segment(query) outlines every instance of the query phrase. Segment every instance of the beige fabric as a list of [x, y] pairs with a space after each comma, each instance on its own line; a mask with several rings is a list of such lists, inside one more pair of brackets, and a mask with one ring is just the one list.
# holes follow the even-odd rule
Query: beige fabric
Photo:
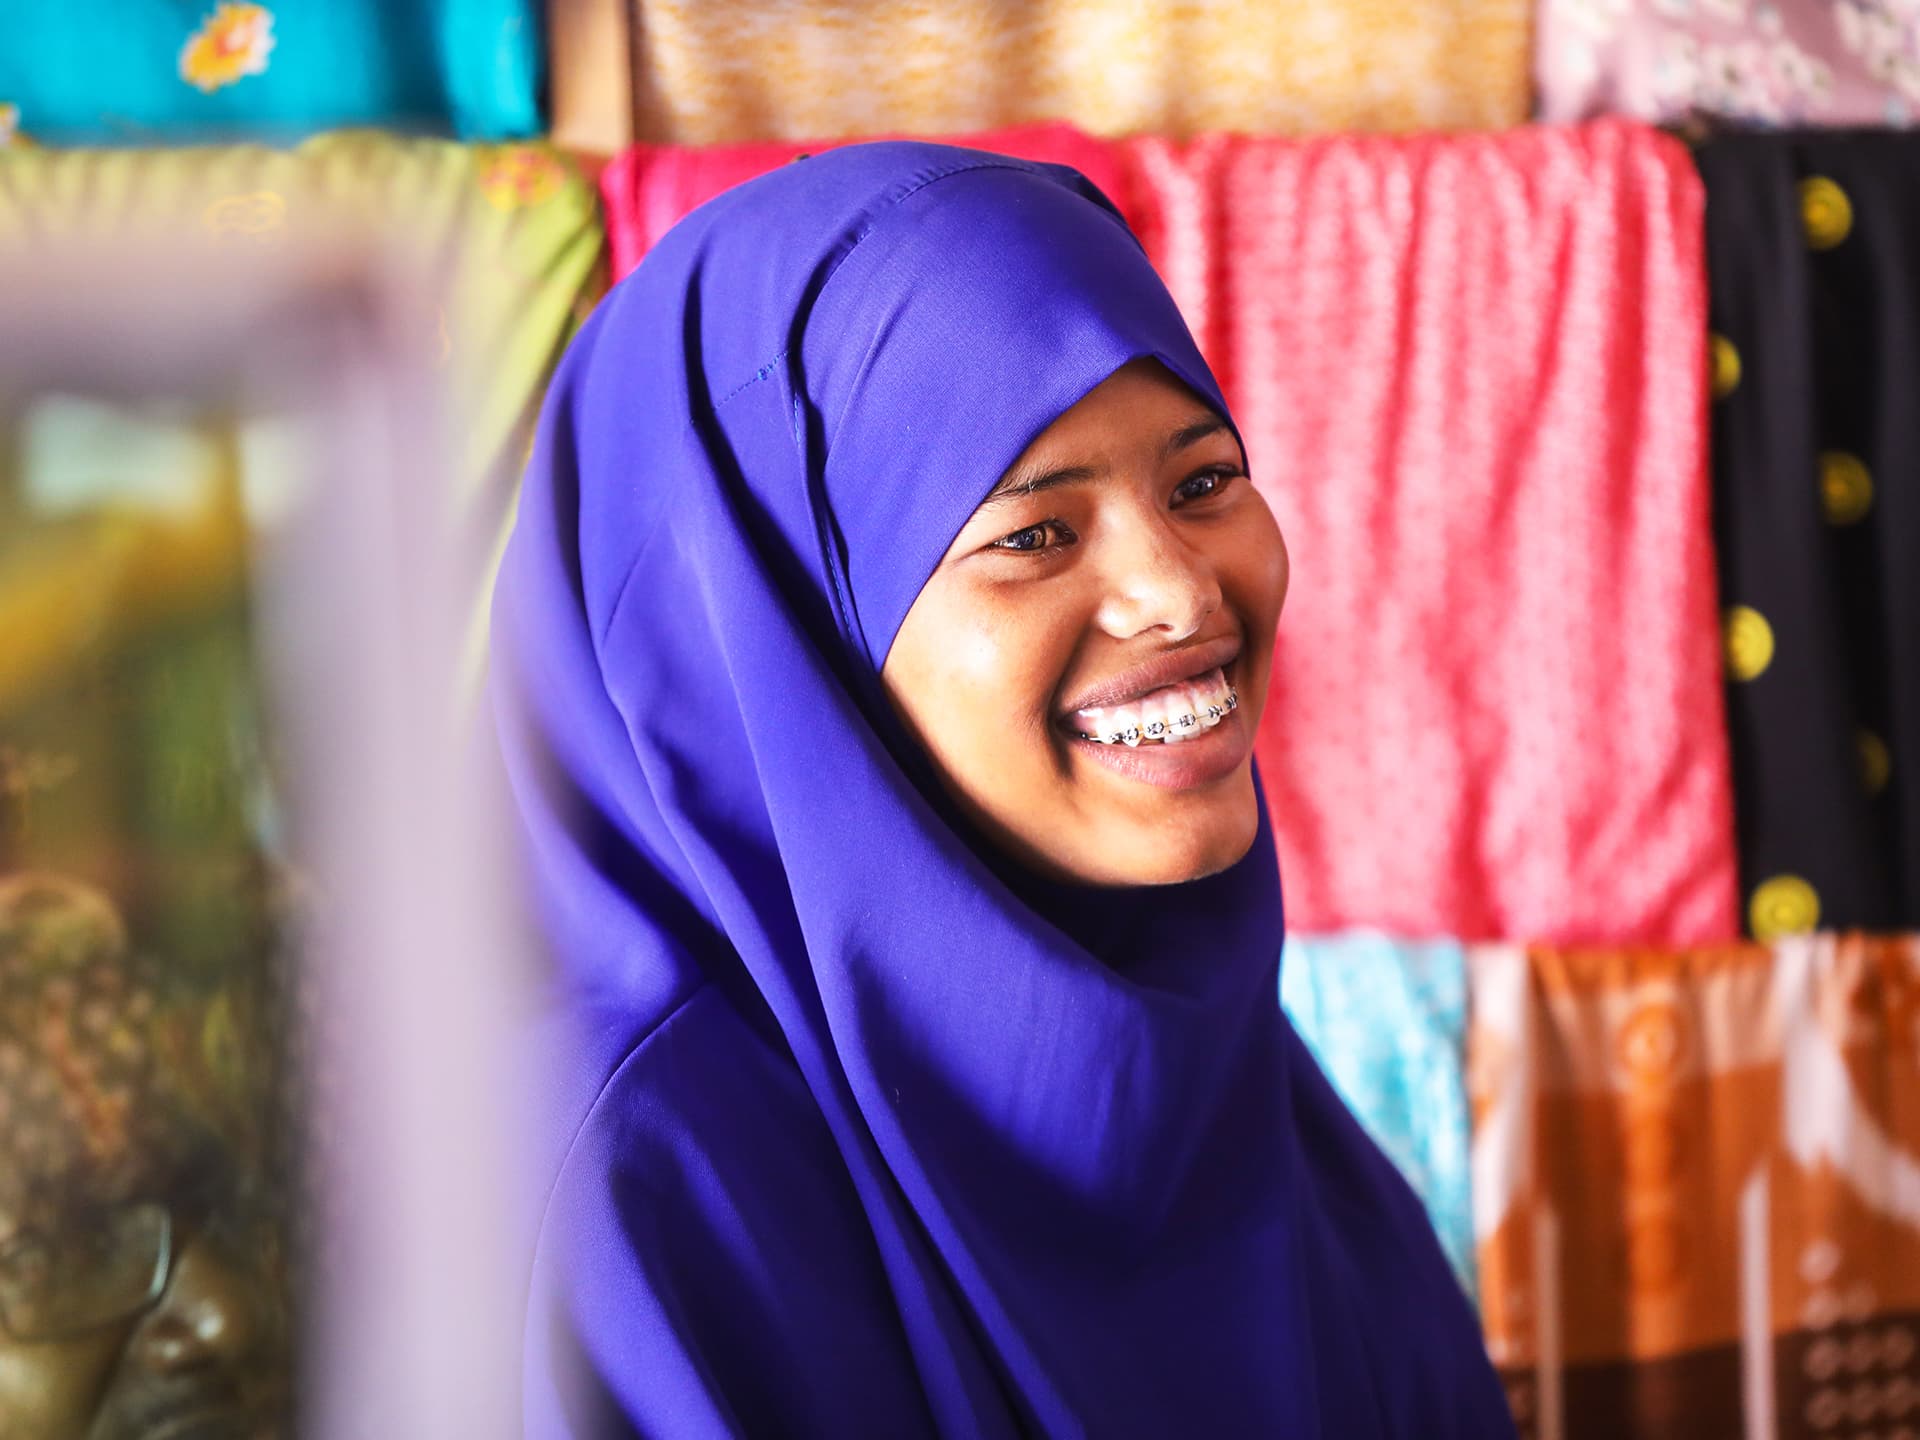
[[548, 0], [549, 84], [553, 144], [594, 155], [610, 155], [632, 144], [634, 116], [629, 11], [626, 0]]
[[717, 143], [770, 138], [804, 139], [893, 132], [948, 133], [1052, 119], [1069, 120], [1096, 134], [1158, 133], [1176, 137], [1217, 130], [1275, 133], [1505, 126], [1525, 120], [1529, 102], [1529, 6], [1519, 0], [1206, 0], [883, 0], [633, 0], [637, 139], [656, 142]]

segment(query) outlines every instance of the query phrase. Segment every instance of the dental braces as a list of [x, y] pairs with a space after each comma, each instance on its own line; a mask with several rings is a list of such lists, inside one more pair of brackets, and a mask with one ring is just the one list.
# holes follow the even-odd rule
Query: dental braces
[[[1123, 744], [1135, 748], [1144, 741], [1163, 741], [1172, 733], [1189, 734], [1201, 724], [1201, 716], [1187, 712], [1170, 721], [1154, 720], [1143, 726], [1133, 726], [1103, 736], [1084, 731], [1076, 731], [1077, 737], [1103, 744]], [[1223, 704], [1203, 706], [1204, 714], [1209, 721], [1216, 722], [1238, 707], [1237, 690], [1230, 688]]]

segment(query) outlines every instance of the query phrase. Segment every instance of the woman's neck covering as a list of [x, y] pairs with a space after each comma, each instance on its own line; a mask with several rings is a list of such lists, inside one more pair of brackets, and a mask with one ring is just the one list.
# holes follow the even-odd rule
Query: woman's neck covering
[[[541, 917], [576, 1024], [577, 1090], [556, 1142], [576, 1169], [627, 1163], [577, 1138], [623, 1105], [627, 1138], [678, 1106], [647, 1087], [649, 1044], [696, 1006], [728, 1017], [700, 1044], [799, 1075], [861, 1235], [871, 1237], [916, 1404], [911, 1418], [872, 1411], [873, 1434], [1410, 1434], [1420, 1405], [1420, 1435], [1502, 1433], [1462, 1422], [1464, 1395], [1499, 1406], [1469, 1315], [1417, 1207], [1300, 1055], [1275, 1001], [1283, 915], [1270, 832], [1228, 872], [1188, 886], [1098, 892], [1022, 877], [958, 822], [881, 697], [877, 672], [914, 598], [970, 513], [1035, 435], [1128, 360], [1152, 356], [1224, 416], [1227, 408], [1168, 295], [1111, 205], [1074, 172], [946, 147], [885, 142], [809, 158], [728, 193], [684, 220], [598, 309], [563, 363], [550, 396], [496, 598], [497, 712]], [[671, 1190], [677, 1226], [738, 1225], [720, 1198], [709, 1215], [672, 1185], [646, 1177], [580, 1205], [549, 1203], [545, 1256], [584, 1231], [587, 1275], [556, 1280], [589, 1363], [607, 1372], [692, 1322], [681, 1298], [610, 1285], [606, 1236], [656, 1235]], [[753, 1429], [750, 1397], [715, 1382], [815, 1344], [767, 1316], [729, 1315], [722, 1340], [680, 1337], [677, 1362], [604, 1387], [641, 1430]], [[770, 1153], [777, 1141], [750, 1105], [697, 1137], [701, 1153]], [[1327, 1237], [1338, 1225], [1363, 1230], [1367, 1255], [1343, 1260]], [[1342, 1192], [1331, 1218], [1311, 1191], [1327, 1165]], [[1367, 1268], [1392, 1272], [1395, 1296], [1369, 1292]], [[533, 1429], [565, 1428], [530, 1394]], [[1467, 1338], [1442, 1364], [1432, 1335]], [[802, 1184], [769, 1165], [766, 1187]]]

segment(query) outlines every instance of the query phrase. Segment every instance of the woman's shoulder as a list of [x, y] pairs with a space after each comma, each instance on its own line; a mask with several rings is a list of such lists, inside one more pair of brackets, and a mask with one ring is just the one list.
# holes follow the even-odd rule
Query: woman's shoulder
[[[757, 1421], [789, 1433], [873, 1433], [862, 1416], [918, 1421], [921, 1408], [880, 1259], [858, 1196], [829, 1129], [793, 1059], [748, 1026], [720, 993], [707, 987], [694, 993], [617, 1058], [573, 1136], [541, 1228], [542, 1288], [559, 1305], [602, 1398], [633, 1418], [643, 1411], [655, 1419], [724, 1414], [735, 1433], [761, 1433]], [[900, 1391], [874, 1410], [840, 1409], [876, 1386]], [[898, 1365], [872, 1363], [896, 1350]]]

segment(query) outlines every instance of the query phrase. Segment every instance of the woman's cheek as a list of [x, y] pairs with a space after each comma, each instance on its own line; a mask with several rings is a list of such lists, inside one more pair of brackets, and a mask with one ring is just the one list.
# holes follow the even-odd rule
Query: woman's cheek
[[1249, 524], [1239, 537], [1225, 578], [1229, 602], [1237, 609], [1250, 631], [1249, 642], [1263, 651], [1271, 647], [1291, 581], [1290, 558], [1278, 528], [1262, 506], [1259, 525]]

